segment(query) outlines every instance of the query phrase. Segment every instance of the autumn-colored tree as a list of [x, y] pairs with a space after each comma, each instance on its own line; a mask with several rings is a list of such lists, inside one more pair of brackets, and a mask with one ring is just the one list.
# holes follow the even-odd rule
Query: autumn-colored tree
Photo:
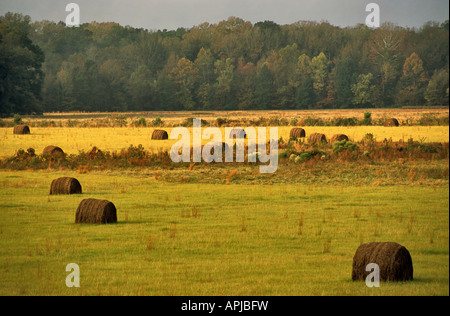
[[236, 87], [237, 92], [236, 97], [237, 101], [237, 105], [240, 110], [250, 110], [253, 105], [254, 94], [255, 88], [255, 79], [257, 71], [255, 66], [252, 62], [246, 63], [242, 58], [238, 62], [238, 66], [236, 70]]
[[403, 68], [403, 74], [400, 81], [401, 90], [399, 94], [399, 100], [400, 104], [405, 105], [422, 105], [424, 102], [424, 92], [426, 85], [427, 80], [426, 78], [422, 60], [420, 58], [416, 53], [412, 53], [405, 61]]
[[191, 61], [185, 58], [182, 58], [178, 60], [176, 67], [173, 68], [169, 74], [169, 79], [172, 80], [177, 87], [178, 88], [177, 97], [178, 104], [180, 104], [186, 109], [193, 109], [195, 105], [193, 97], [193, 92], [198, 76], [198, 69], [195, 64]]
[[[36, 113], [41, 96], [44, 111], [66, 111], [73, 110], [96, 111], [212, 109], [250, 109], [333, 108], [370, 106], [387, 107], [410, 104], [447, 104], [445, 69], [448, 69], [449, 37], [448, 21], [443, 23], [431, 22], [416, 30], [388, 24], [373, 30], [362, 24], [351, 27], [341, 28], [325, 22], [302, 21], [287, 25], [279, 25], [270, 21], [252, 23], [237, 17], [232, 17], [214, 24], [206, 22], [194, 27], [152, 31], [111, 23], [85, 23], [76, 28], [67, 28], [63, 22], [38, 21], [31, 23], [11, 13], [0, 18], [0, 96], [3, 115], [15, 111]], [[33, 89], [33, 93], [14, 93], [16, 87]]]
[[435, 106], [442, 106], [449, 105], [449, 74], [448, 67], [443, 69], [439, 70], [434, 74], [430, 80], [425, 92], [425, 98], [428, 105]]

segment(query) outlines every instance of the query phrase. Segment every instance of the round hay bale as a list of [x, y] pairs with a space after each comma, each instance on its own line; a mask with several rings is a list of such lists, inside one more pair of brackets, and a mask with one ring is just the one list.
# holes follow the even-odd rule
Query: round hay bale
[[302, 128], [292, 128], [290, 132], [290, 139], [295, 138], [304, 138], [306, 137], [306, 133], [304, 129]]
[[166, 131], [162, 130], [154, 130], [152, 134], [151, 140], [164, 140], [168, 139], [168, 133]]
[[312, 144], [318, 144], [322, 142], [327, 142], [327, 139], [325, 135], [320, 133], [312, 133], [309, 138], [309, 143]]
[[48, 146], [44, 148], [43, 153], [44, 156], [60, 157], [64, 157], [65, 155], [63, 151], [60, 147], [54, 146]]
[[29, 126], [25, 125], [16, 125], [13, 130], [13, 134], [17, 134], [21, 135], [30, 134], [30, 130]]
[[332, 143], [340, 141], [349, 141], [349, 139], [347, 135], [343, 134], [335, 134], [331, 139], [331, 141]]
[[77, 179], [69, 177], [60, 177], [62, 178], [55, 179], [52, 181], [50, 191], [50, 195], [69, 194], [81, 194], [82, 192], [82, 188], [80, 183]]
[[230, 133], [229, 138], [232, 139], [235, 135], [236, 137], [236, 139], [240, 139], [245, 138], [243, 139], [247, 138], [247, 135], [244, 129], [240, 128], [233, 128]]
[[385, 127], [398, 127], [400, 125], [398, 120], [394, 118], [389, 118], [391, 119], [387, 119], [384, 124]]
[[366, 271], [366, 266], [371, 263], [374, 263], [378, 265], [380, 269], [380, 281], [408, 281], [413, 280], [413, 269], [412, 260], [409, 252], [405, 247], [393, 242], [371, 242], [373, 243], [362, 244], [357, 250], [353, 258], [352, 281], [359, 280], [364, 281], [371, 272], [372, 271]]
[[84, 199], [79, 205], [76, 212], [76, 216], [75, 223], [105, 224], [110, 223], [117, 223], [117, 218], [116, 209], [113, 203], [109, 201], [105, 200], [101, 200], [95, 199], [89, 198], [91, 199]]

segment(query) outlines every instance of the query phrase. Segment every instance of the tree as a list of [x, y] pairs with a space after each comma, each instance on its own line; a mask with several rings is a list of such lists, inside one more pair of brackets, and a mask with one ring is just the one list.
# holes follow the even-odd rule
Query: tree
[[380, 106], [389, 106], [394, 104], [396, 83], [401, 73], [401, 68], [400, 53], [399, 49], [401, 42], [399, 34], [399, 28], [391, 24], [387, 23], [372, 33], [369, 43], [369, 50], [370, 48], [369, 58], [376, 67], [374, 74], [380, 78], [378, 92], [376, 92], [380, 97]]
[[310, 76], [309, 75], [304, 77], [300, 84], [297, 88], [296, 93], [296, 108], [299, 109], [306, 109], [313, 108], [316, 102], [316, 97], [314, 91], [314, 83]]
[[335, 76], [334, 85], [336, 92], [336, 101], [340, 107], [350, 107], [352, 104], [353, 95], [351, 87], [355, 82], [357, 78], [358, 65], [356, 60], [348, 58], [348, 59], [343, 60], [336, 65], [335, 72]]
[[401, 90], [399, 96], [399, 100], [400, 104], [405, 105], [412, 105], [410, 106], [420, 105], [424, 103], [424, 90], [426, 86], [426, 79], [422, 61], [416, 53], [412, 53], [411, 56], [406, 59], [403, 68], [403, 74], [400, 80]]
[[[103, 104], [103, 109], [110, 111], [127, 111], [126, 85], [127, 79], [125, 75], [124, 70], [119, 62], [115, 59], [107, 59], [99, 68], [99, 78], [103, 86], [102, 92], [103, 98], [102, 102]], [[85, 95], [88, 96], [89, 94]]]
[[235, 83], [237, 92], [236, 99], [237, 97], [237, 105], [240, 110], [249, 110], [253, 105], [254, 94], [255, 88], [256, 66], [252, 63], [245, 63], [244, 59], [239, 59], [238, 66], [236, 72], [236, 79]]
[[193, 97], [193, 92], [196, 82], [198, 78], [198, 69], [195, 64], [191, 61], [185, 58], [182, 58], [178, 60], [176, 67], [169, 73], [169, 79], [173, 81], [177, 88], [178, 88], [177, 97], [178, 104], [182, 105], [184, 109], [193, 109], [195, 104]]
[[372, 105], [373, 101], [373, 95], [375, 87], [372, 83], [374, 77], [372, 73], [364, 74], [359, 75], [356, 83], [351, 86], [351, 90], [353, 95], [352, 103], [359, 107], [367, 107]]
[[0, 17], [0, 115], [9, 115], [12, 113], [29, 114], [42, 112], [41, 103], [42, 99], [41, 90], [44, 77], [42, 70], [42, 64], [44, 61], [44, 54], [40, 48], [31, 41], [29, 34], [31, 32], [30, 17], [19, 14], [8, 13]]
[[131, 98], [130, 110], [145, 110], [147, 111], [156, 110], [155, 106], [156, 102], [156, 84], [151, 74], [151, 72], [146, 66], [142, 65], [137, 68], [136, 71], [132, 73], [127, 83], [127, 90]]
[[253, 102], [258, 109], [269, 109], [273, 106], [273, 102], [275, 94], [275, 90], [273, 84], [274, 78], [267, 65], [263, 65], [263, 66], [258, 73], [255, 79], [255, 91], [254, 102]]
[[436, 106], [449, 105], [449, 73], [448, 67], [435, 72], [435, 73], [430, 80], [425, 92], [425, 98], [428, 105], [432, 106]]
[[233, 60], [229, 58], [225, 59], [218, 60], [214, 63], [215, 68], [214, 72], [217, 77], [216, 85], [214, 85], [216, 97], [216, 105], [220, 108], [225, 109], [233, 107], [234, 101], [234, 94], [232, 90], [233, 86], [234, 74], [234, 69]]
[[328, 78], [330, 62], [322, 51], [319, 55], [313, 58], [311, 63], [312, 73], [313, 86], [317, 97], [319, 101], [324, 100], [327, 96], [327, 90]]

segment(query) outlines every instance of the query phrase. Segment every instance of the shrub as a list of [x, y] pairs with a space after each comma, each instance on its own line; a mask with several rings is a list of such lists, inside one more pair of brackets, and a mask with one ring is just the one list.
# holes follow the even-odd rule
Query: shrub
[[306, 126], [322, 126], [326, 125], [322, 118], [306, 117], [308, 118], [303, 119], [303, 125]]
[[152, 121], [152, 125], [156, 127], [159, 127], [164, 125], [164, 121], [159, 117], [157, 117]]
[[303, 152], [298, 155], [295, 159], [295, 163], [300, 163], [308, 161], [318, 155], [322, 156], [326, 155], [325, 153], [316, 149], [315, 150]]
[[135, 126], [138, 127], [143, 127], [147, 126], [146, 119], [143, 117], [139, 118], [135, 123]]
[[364, 114], [364, 118], [362, 122], [362, 125], [372, 125], [372, 121], [371, 112], [365, 112]]
[[359, 150], [359, 147], [355, 144], [349, 141], [343, 140], [344, 141], [339, 141], [333, 144], [333, 152], [338, 153], [345, 151], [355, 151]]
[[13, 119], [14, 125], [18, 125], [22, 123], [22, 118], [19, 114], [15, 114]]
[[358, 121], [357, 119], [353, 117], [349, 118], [343, 118], [339, 117], [332, 120], [331, 123], [332, 126], [356, 126], [358, 125]]
[[220, 127], [226, 124], [227, 124], [228, 120], [226, 119], [221, 118], [217, 118], [216, 121], [216, 126]]
[[[193, 127], [193, 122], [194, 118], [186, 118], [180, 125], [184, 127]], [[201, 119], [201, 125], [203, 126], [208, 125], [208, 122], [205, 120]]]

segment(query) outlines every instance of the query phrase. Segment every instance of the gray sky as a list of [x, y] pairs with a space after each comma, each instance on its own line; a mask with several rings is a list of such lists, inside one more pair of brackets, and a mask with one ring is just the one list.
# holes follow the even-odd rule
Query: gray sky
[[334, 25], [343, 26], [353, 26], [358, 23], [364, 23], [367, 15], [365, 8], [368, 3], [374, 2], [380, 5], [381, 13], [381, 22], [392, 22], [401, 26], [419, 27], [428, 21], [442, 22], [449, 19], [449, 0], [443, 0], [299, 0], [0, 0], [0, 16], [9, 11], [30, 15], [33, 21], [46, 20], [65, 21], [67, 14], [65, 10], [66, 4], [73, 2], [80, 6], [81, 16], [81, 23], [94, 21], [103, 22], [115, 22], [125, 25], [153, 30], [162, 29], [172, 30], [181, 27], [190, 27], [206, 22], [215, 24], [231, 16], [236, 16], [253, 23], [266, 20], [270, 20], [280, 24], [290, 24], [300, 20], [327, 21]]

